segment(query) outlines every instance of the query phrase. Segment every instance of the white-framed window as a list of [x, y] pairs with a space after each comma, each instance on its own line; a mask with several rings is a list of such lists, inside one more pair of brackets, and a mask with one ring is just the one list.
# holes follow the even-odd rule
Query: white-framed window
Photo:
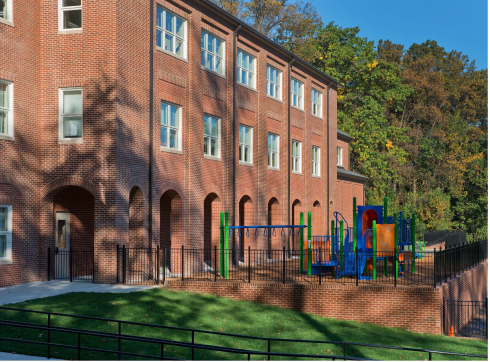
[[225, 53], [225, 42], [221, 39], [203, 30], [201, 32], [201, 65], [206, 68], [223, 75], [225, 71], [224, 55]]
[[220, 119], [216, 117], [209, 115], [204, 114], [204, 155], [214, 157], [220, 157]]
[[337, 164], [338, 166], [342, 166], [342, 149], [341, 147], [337, 147]]
[[255, 83], [256, 85], [255, 79], [256, 71], [255, 73], [256, 65], [256, 58], [246, 53], [239, 49], [238, 48], [237, 55], [237, 82], [243, 84], [252, 88], [255, 88]]
[[82, 88], [59, 88], [59, 140], [74, 140], [76, 139], [81, 140], [83, 137], [83, 93]]
[[0, 80], [0, 135], [13, 137], [13, 84], [4, 80]]
[[294, 78], [291, 78], [291, 104], [295, 107], [302, 109], [304, 109], [303, 105], [304, 99], [304, 84]]
[[253, 135], [253, 128], [248, 126], [240, 125], [239, 128], [239, 162], [251, 164], [253, 163], [253, 153], [252, 149]]
[[282, 87], [281, 89], [282, 81], [282, 72], [275, 68], [267, 64], [267, 95], [274, 98], [281, 100], [282, 98]]
[[157, 47], [161, 48], [167, 51], [183, 58], [187, 58], [187, 49], [186, 45], [187, 31], [187, 21], [164, 8], [157, 5], [156, 33], [157, 43]]
[[59, 30], [82, 29], [82, 0], [59, 0]]
[[292, 143], [292, 171], [299, 173], [301, 173], [301, 152], [302, 154], [301, 146], [301, 142], [299, 141], [293, 140]]
[[12, 0], [0, 0], [0, 18], [8, 21], [12, 21]]
[[269, 133], [268, 136], [268, 164], [269, 168], [278, 169], [279, 169], [279, 136], [275, 134]]
[[312, 172], [313, 176], [320, 176], [320, 147], [314, 146], [312, 148]]
[[160, 144], [162, 148], [173, 150], [181, 150], [181, 140], [182, 118], [182, 111], [181, 106], [176, 105], [161, 101], [161, 127]]
[[322, 93], [314, 89], [313, 88], [311, 93], [312, 103], [312, 114], [316, 116], [321, 118], [322, 116]]
[[12, 244], [12, 205], [0, 205], [0, 260], [11, 260], [12, 258], [11, 254]]

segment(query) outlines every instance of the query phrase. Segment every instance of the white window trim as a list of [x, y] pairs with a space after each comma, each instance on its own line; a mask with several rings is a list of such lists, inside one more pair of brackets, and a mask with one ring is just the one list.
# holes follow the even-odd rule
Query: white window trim
[[[295, 156], [292, 154], [291, 153], [292, 161], [292, 167], [293, 165], [292, 172], [294, 173], [301, 174], [302, 170], [302, 142], [297, 140], [293, 140], [292, 143], [298, 143], [299, 145], [299, 156]], [[294, 169], [295, 159], [298, 159], [298, 165], [299, 169], [297, 170]]]
[[[277, 151], [273, 151], [268, 149], [268, 168], [272, 170], [279, 170], [280, 168], [280, 136], [274, 133], [269, 132], [267, 136], [271, 135], [275, 136], [277, 141]], [[269, 164], [269, 152], [276, 153], [277, 167], [271, 166]]]
[[[316, 117], [321, 118], [323, 118], [323, 98], [322, 100], [323, 93], [318, 90], [314, 88], [312, 88], [311, 101], [311, 114]], [[313, 92], [317, 92], [319, 96], [318, 97], [319, 103], [315, 103], [314, 100], [313, 96]], [[319, 106], [317, 107], [319, 110], [319, 114], [315, 114], [314, 111], [314, 104], [316, 104]]]
[[[321, 148], [317, 146], [312, 146], [312, 175], [316, 177], [320, 177], [321, 175]], [[315, 150], [316, 148], [317, 152], [318, 160], [316, 161], [313, 160], [313, 150]], [[314, 170], [313, 164], [316, 164], [317, 172], [315, 175]]]
[[[268, 64], [267, 63], [266, 72], [266, 94], [270, 97], [274, 99], [282, 101], [282, 71]], [[271, 68], [276, 71], [278, 72], [278, 83], [275, 83], [268, 79], [267, 78], [269, 73], [267, 68]], [[269, 83], [271, 83], [279, 87], [278, 97], [275, 97], [269, 94]]]
[[0, 235], [7, 235], [6, 256], [4, 257], [0, 257], [0, 265], [3, 264], [11, 264], [12, 260], [12, 205], [0, 205], [0, 207], [5, 208], [7, 208], [7, 231], [4, 232], [0, 231]]
[[[204, 154], [205, 158], [220, 159], [221, 157], [221, 118], [210, 114], [205, 113], [204, 116], [205, 117], [208, 116], [216, 119], [218, 124], [218, 137], [216, 137], [209, 135], [204, 134], [204, 138], [208, 137], [211, 141], [211, 138], [216, 139], [217, 139], [217, 155], [215, 156], [210, 154], [211, 148], [211, 142], [209, 142], [208, 146], [208, 150], [209, 154]], [[203, 119], [203, 126], [204, 124], [204, 118]], [[211, 125], [209, 125], [210, 127], [210, 131], [211, 129]]]
[[249, 129], [250, 135], [250, 145], [247, 144], [242, 142], [241, 144], [239, 141], [239, 146], [243, 146], [242, 149], [243, 150], [247, 147], [249, 148], [250, 162], [242, 161], [240, 161], [240, 159], [242, 156], [239, 150], [239, 162], [241, 164], [249, 165], [253, 165], [253, 127], [248, 126], [243, 124], [239, 124], [239, 133], [240, 131], [240, 127], [244, 127]]
[[[292, 84], [294, 80], [295, 81], [298, 82], [301, 90], [302, 95], [300, 95], [296, 93], [293, 92], [293, 87], [290, 83], [291, 95], [291, 106], [298, 109], [303, 110], [304, 110], [304, 102], [305, 94], [304, 87], [304, 83], [297, 79], [293, 77], [291, 77], [291, 82]], [[293, 105], [293, 94], [295, 94], [299, 97], [301, 98], [301, 99], [298, 105]]]
[[[158, 30], [162, 30], [161, 31], [163, 35], [162, 42], [162, 47], [156, 46], [159, 50], [179, 58], [187, 60], [187, 19], [184, 18], [168, 10], [164, 6], [157, 5], [157, 8], [160, 8], [164, 13], [162, 21], [162, 27], [158, 27], [157, 22], [159, 21], [155, 18], [155, 35], [158, 36]], [[164, 22], [166, 17], [165, 13], [168, 13], [178, 18], [182, 21], [183, 29], [183, 38], [174, 33], [171, 33], [166, 30]], [[180, 38], [183, 42], [183, 54], [182, 56], [178, 54], [174, 51], [170, 51], [165, 49], [165, 33], [168, 33], [172, 36], [173, 42], [173, 49], [176, 49], [175, 44], [175, 38]], [[158, 39], [156, 39], [156, 44], [158, 44]]]
[[209, 68], [206, 66], [202, 66], [204, 70], [210, 71], [217, 74], [221, 76], [225, 76], [226, 68], [226, 42], [221, 38], [203, 29], [201, 29], [201, 36], [202, 38], [202, 33], [204, 33], [212, 37], [221, 41], [223, 49], [222, 57], [218, 56], [218, 54], [208, 51], [206, 46], [208, 42], [205, 42], [205, 48], [201, 47], [201, 51], [204, 51], [206, 55], [210, 53], [213, 57], [213, 65], [214, 63], [216, 58], [220, 58], [222, 62], [222, 71], [221, 73]]
[[[236, 67], [241, 70], [242, 69], [247, 73], [252, 73], [253, 77], [252, 76], [253, 82], [253, 86], [250, 86], [242, 82], [238, 82], [238, 73], [237, 76], [237, 84], [246, 87], [250, 89], [256, 90], [257, 88], [257, 58], [249, 53], [239, 48], [237, 50], [237, 62]], [[243, 67], [238, 65], [238, 55], [240, 52], [245, 54], [251, 57], [253, 60], [252, 65], [253, 63], [253, 71], [251, 72]]]
[[[83, 0], [81, 0], [81, 5], [77, 6], [63, 7], [63, 0], [58, 0], [58, 25], [59, 23], [58, 29], [59, 31], [64, 33], [68, 33], [72, 32], [79, 33], [82, 28], [83, 30], [83, 11], [82, 7], [83, 3]], [[65, 29], [63, 26], [63, 15], [64, 11], [69, 11], [69, 10], [73, 11], [74, 10], [81, 10], [82, 12], [82, 27]]]
[[0, 23], [3, 23], [7, 25], [13, 26], [13, 11], [12, 1], [14, 0], [7, 0], [7, 18], [0, 18]]
[[[83, 87], [73, 87], [71, 88], [59, 88], [59, 143], [66, 144], [76, 144], [83, 143], [84, 124], [83, 117]], [[76, 138], [64, 138], [63, 119], [65, 115], [63, 112], [63, 91], [70, 91], [73, 90], [80, 90], [82, 99], [82, 114], [68, 114], [74, 116], [82, 116], [82, 137]]]
[[[342, 147], [337, 146], [337, 166], [343, 166], [342, 161], [343, 155], [343, 151]], [[339, 151], [340, 149], [340, 153], [339, 155]]]
[[[162, 100], [160, 103], [160, 136], [159, 140], [160, 144], [160, 150], [165, 151], [178, 153], [182, 153], [182, 130], [183, 126], [182, 121], [182, 106], [180, 105], [165, 101]], [[178, 110], [179, 124], [177, 135], [178, 135], [177, 144], [177, 148], [169, 148], [170, 142], [170, 131], [167, 132], [167, 146], [161, 146], [161, 130], [162, 126], [161, 121], [161, 106], [163, 102], [168, 105], [177, 107]], [[175, 129], [175, 127], [171, 127], [169, 122], [169, 124], [165, 126], [169, 131], [171, 128]], [[169, 118], [168, 117], [170, 123], [170, 116]]]
[[14, 88], [13, 83], [5, 80], [0, 79], [0, 83], [5, 84], [7, 84], [7, 93], [9, 98], [8, 100], [9, 104], [8, 113], [8, 124], [7, 122], [8, 133], [4, 134], [5, 133], [0, 133], [0, 139], [11, 140], [15, 139], [14, 138], [14, 110], [13, 112], [14, 104]]

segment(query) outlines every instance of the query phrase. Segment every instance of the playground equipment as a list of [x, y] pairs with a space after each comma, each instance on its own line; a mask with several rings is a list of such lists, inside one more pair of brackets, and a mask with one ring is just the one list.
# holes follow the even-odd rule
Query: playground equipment
[[[384, 198], [384, 206], [357, 206], [355, 196], [353, 202], [353, 226], [349, 228], [347, 221], [339, 212], [334, 212], [335, 221], [331, 221], [331, 236], [313, 236], [311, 242], [308, 242], [308, 247], [314, 250], [310, 269], [313, 274], [331, 270], [336, 279], [345, 276], [357, 276], [360, 280], [367, 279], [376, 279], [376, 260], [382, 260], [384, 264], [384, 276], [388, 275], [388, 262], [394, 264], [396, 278], [405, 271], [405, 261], [411, 259], [412, 272], [415, 272], [415, 259], [420, 256], [415, 253], [415, 214], [412, 214], [412, 219], [405, 219], [402, 212], [395, 214], [389, 218], [387, 214], [387, 197]], [[411, 246], [411, 251], [405, 251], [405, 246]], [[362, 275], [369, 271], [371, 276]]]

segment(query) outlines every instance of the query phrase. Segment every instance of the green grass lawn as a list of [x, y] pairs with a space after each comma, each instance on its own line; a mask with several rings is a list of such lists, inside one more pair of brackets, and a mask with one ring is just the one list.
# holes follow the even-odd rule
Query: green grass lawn
[[[130, 321], [264, 337], [354, 342], [429, 349], [474, 354], [487, 354], [487, 341], [452, 338], [436, 335], [412, 333], [401, 329], [383, 327], [371, 324], [342, 321], [260, 304], [206, 295], [182, 292], [171, 292], [156, 288], [147, 291], [121, 294], [111, 293], [72, 293], [29, 301], [7, 306], [18, 308], [124, 320], [130, 322], [122, 324], [122, 333], [125, 334], [191, 342], [190, 332], [131, 325]], [[349, 346], [346, 353], [351, 356], [388, 360], [428, 360], [428, 354], [354, 346]], [[328, 355], [343, 355], [340, 345], [272, 341], [271, 351]], [[263, 341], [254, 341], [241, 338], [196, 334], [195, 343], [267, 351], [267, 343]], [[118, 333], [118, 323], [84, 320], [67, 317], [52, 316], [51, 325]], [[26, 340], [47, 341], [47, 332], [2, 326], [1, 336]], [[0, 351], [36, 355], [46, 355], [46, 347], [0, 341]], [[122, 341], [122, 351], [148, 354], [160, 356], [160, 344]], [[82, 346], [117, 351], [117, 343], [114, 339], [83, 336], [81, 342]], [[28, 316], [15, 312], [0, 310], [0, 319], [29, 321], [35, 323], [47, 323], [47, 315], [35, 314]], [[248, 356], [222, 352], [195, 350], [196, 359], [213, 359], [246, 360]], [[190, 350], [183, 347], [174, 347], [166, 345], [165, 355], [173, 358], [190, 359]], [[53, 332], [50, 340], [55, 343], [77, 345], [77, 336], [65, 333]], [[77, 359], [76, 352], [63, 348], [51, 347], [52, 358]], [[84, 351], [81, 359], [118, 359], [114, 354]], [[433, 360], [460, 360], [465, 358], [433, 355]], [[263, 360], [264, 356], [252, 356], [252, 359]], [[124, 355], [121, 359], [135, 359]]]

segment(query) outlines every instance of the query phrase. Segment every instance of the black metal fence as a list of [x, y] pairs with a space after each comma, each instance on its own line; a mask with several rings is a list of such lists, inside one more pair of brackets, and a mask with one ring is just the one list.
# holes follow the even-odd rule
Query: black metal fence
[[457, 275], [487, 259], [488, 259], [488, 240], [481, 240], [473, 243], [466, 243], [438, 251], [434, 248], [434, 278], [435, 284], [449, 280]]
[[[35, 346], [36, 354], [44, 352], [48, 359], [54, 356], [58, 358], [83, 360], [88, 359], [120, 359], [132, 357], [161, 360], [169, 360], [184, 359], [188, 360], [203, 359], [202, 353], [222, 352], [242, 359], [253, 357], [259, 358], [292, 360], [297, 358], [339, 360], [366, 360], [367, 358], [350, 356], [359, 352], [368, 348], [395, 351], [398, 356], [401, 351], [409, 352], [408, 358], [413, 360], [425, 357], [429, 360], [434, 356], [460, 356], [487, 359], [486, 355], [468, 354], [407, 347], [376, 345], [355, 342], [270, 338], [226, 333], [137, 322], [67, 314], [0, 307], [0, 342], [5, 341], [10, 345], [15, 344], [26, 347]], [[326, 345], [339, 346], [341, 355], [330, 355], [287, 352], [307, 345], [317, 349]], [[74, 328], [57, 325], [56, 321], [62, 320], [65, 324], [69, 321], [78, 327]], [[208, 355], [211, 360], [223, 359], [222, 354]], [[168, 348], [176, 353], [178, 348], [178, 354], [169, 355]], [[219, 345], [209, 343], [213, 337]], [[237, 348], [237, 340], [241, 341], [241, 348]], [[18, 355], [24, 352], [16, 348]], [[89, 323], [90, 328], [82, 328]], [[249, 344], [253, 349], [246, 348]]]
[[488, 338], [488, 330], [487, 326], [488, 316], [488, 298], [483, 301], [469, 301], [449, 300], [443, 299], [443, 334], [452, 336], [456, 336]]
[[160, 248], [132, 248], [121, 247], [117, 244], [117, 274], [116, 279], [117, 283], [132, 284], [157, 284], [160, 279]]
[[94, 281], [95, 270], [94, 255], [94, 250], [60, 250], [54, 247], [48, 247], [47, 262], [47, 273], [48, 281], [53, 279], [74, 281], [78, 281], [82, 280], [87, 281]]

